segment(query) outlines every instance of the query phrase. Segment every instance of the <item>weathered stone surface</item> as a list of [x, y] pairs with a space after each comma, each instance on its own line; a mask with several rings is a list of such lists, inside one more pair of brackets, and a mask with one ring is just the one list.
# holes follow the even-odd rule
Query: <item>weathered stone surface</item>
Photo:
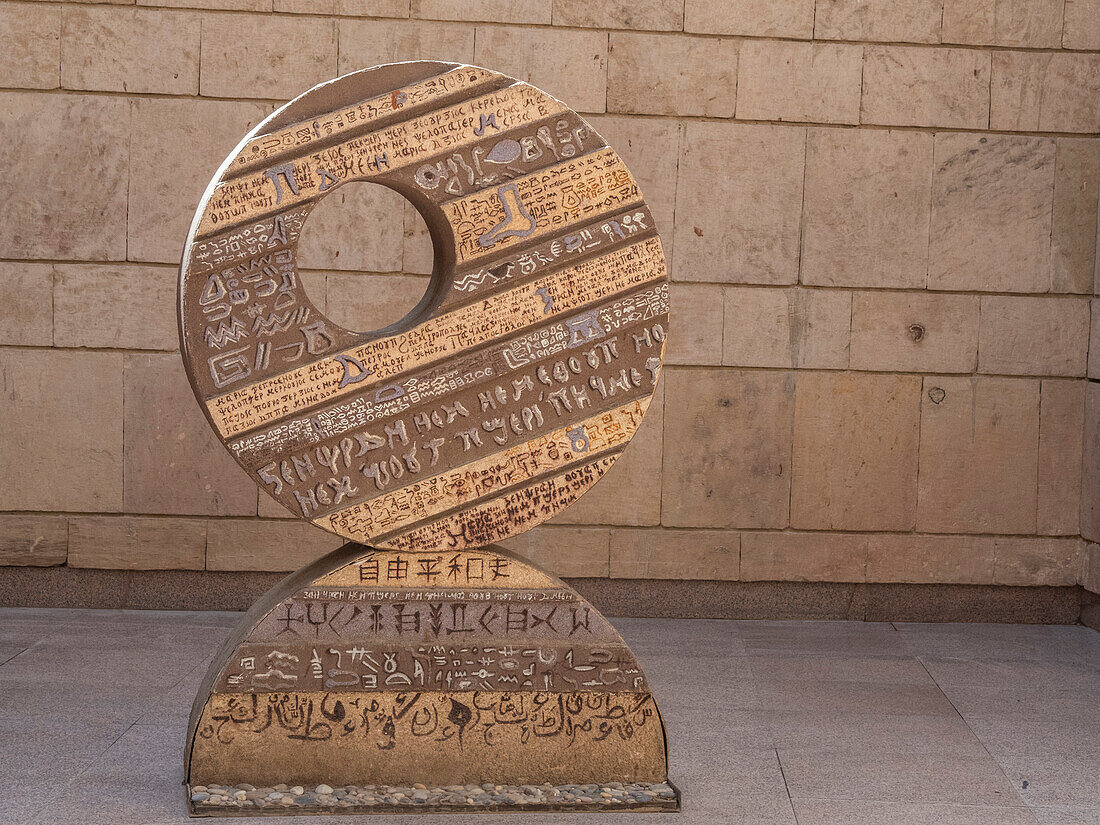
[[942, 33], [943, 42], [950, 43], [1036, 48], [1057, 48], [1061, 45], [1063, 0], [945, 0], [943, 8]]
[[68, 538], [68, 517], [59, 515], [31, 515], [1, 514], [0, 519], [0, 565], [37, 566], [51, 566], [64, 564], [67, 556]]
[[990, 56], [988, 52], [970, 49], [935, 49], [900, 46], [867, 46], [864, 53], [861, 122], [888, 125], [981, 129], [987, 128], [990, 108]]
[[402, 270], [404, 231], [403, 220], [393, 221], [393, 215], [403, 215], [405, 198], [387, 187], [367, 182], [352, 182], [329, 193], [313, 208], [302, 230], [299, 242], [299, 260], [301, 269], [330, 269], [375, 272], [398, 272]]
[[735, 109], [738, 60], [738, 45], [734, 40], [666, 35], [613, 32], [610, 36], [606, 98], [608, 112], [719, 117], [732, 117]]
[[4, 78], [3, 85], [11, 87], [53, 89], [59, 86], [61, 11], [59, 6], [50, 7], [39, 4], [5, 2], [0, 5], [0, 77]]
[[[151, 99], [133, 101], [130, 159], [133, 181], [129, 189], [127, 235], [129, 260], [163, 262], [178, 265], [194, 209], [214, 172], [244, 134], [270, 112], [270, 107], [258, 104], [218, 101]], [[179, 151], [179, 146], [186, 146], [188, 151]], [[127, 210], [123, 207], [120, 214], [125, 217]]]
[[980, 296], [875, 291], [856, 293], [853, 299], [852, 320], [851, 365], [853, 369], [886, 371], [893, 370], [912, 372], [973, 372], [977, 363]]
[[1087, 377], [1094, 379], [1100, 378], [1100, 348], [1097, 344], [1100, 340], [1100, 301], [1094, 299], [1090, 302], [1091, 309], [1090, 344], [1087, 369]]
[[1083, 442], [1086, 382], [1054, 379], [1046, 379], [1041, 382], [1037, 497], [1037, 533], [1053, 535], [1074, 535], [1078, 533], [1081, 495], [1082, 449]]
[[741, 578], [746, 581], [808, 581], [859, 582], [864, 580], [867, 554], [867, 537], [859, 534], [829, 533], [745, 532], [741, 539]]
[[871, 130], [810, 129], [808, 137], [801, 275], [803, 283], [816, 285], [921, 288], [925, 285], [928, 253], [929, 193], [932, 178], [933, 136], [924, 133]]
[[610, 556], [610, 574], [611, 578], [693, 580], [737, 580], [739, 576], [740, 535], [737, 531], [649, 529], [613, 529], [611, 533]]
[[[311, 14], [324, 14], [342, 16], [359, 16], [381, 18], [408, 18], [410, 13], [410, 0], [274, 0], [274, 11], [279, 12]], [[376, 63], [368, 63], [354, 68], [366, 68]], [[380, 24], [385, 21], [375, 21]]]
[[126, 257], [126, 196], [128, 181], [129, 103], [122, 99], [99, 96], [0, 92], [0, 168], [19, 170], [20, 179], [34, 184], [7, 187], [4, 202], [4, 220], [0, 222], [0, 258], [103, 260]]
[[910, 376], [807, 372], [798, 374], [795, 410], [791, 522], [793, 528], [855, 530], [907, 530], [913, 527], [916, 505], [917, 462], [920, 398], [920, 378]]
[[683, 22], [685, 31], [702, 33], [807, 39], [813, 36], [814, 22], [814, 0], [777, 0], [773, 3], [766, 0], [687, 0], [684, 10]]
[[294, 571], [343, 544], [341, 539], [301, 520], [212, 519], [207, 522], [207, 538], [206, 569], [215, 570]]
[[1030, 480], [1037, 478], [1039, 431], [1039, 382], [1035, 380], [985, 377], [926, 377], [921, 411], [920, 469], [918, 490], [917, 529], [933, 532], [1028, 534], [1036, 531], [1036, 484]]
[[127, 354], [125, 370], [125, 477], [124, 505], [126, 512], [201, 515], [254, 515], [256, 511], [255, 485], [220, 444], [210, 428], [179, 365], [179, 356], [172, 353]]
[[994, 53], [989, 128], [1007, 130], [1100, 133], [1100, 54], [1080, 54], [1049, 52], [1023, 52], [999, 51]]
[[612, 0], [600, 3], [592, 3], [587, 0], [553, 0], [553, 23], [557, 26], [569, 26], [616, 29], [677, 31], [684, 28], [684, 0]]
[[206, 522], [201, 519], [167, 518], [71, 516], [69, 520], [69, 549], [68, 562], [70, 566], [115, 569], [183, 569], [200, 570], [204, 568], [206, 543]]
[[787, 373], [705, 369], [681, 370], [668, 368], [664, 377], [666, 393], [662, 523], [673, 527], [782, 527], [787, 526], [791, 459], [790, 433], [795, 380]]
[[478, 26], [475, 44], [475, 62], [537, 86], [578, 112], [599, 113], [605, 111], [608, 70], [608, 39], [602, 32], [588, 31], [514, 28]]
[[[1100, 383], [1088, 382], [1086, 392], [1085, 424], [1083, 446], [1081, 513], [1080, 528], [1082, 537], [1091, 542], [1100, 542]], [[1100, 557], [1093, 557], [1091, 563], [1100, 581]]]
[[589, 122], [625, 162], [638, 183], [653, 214], [667, 261], [672, 262], [677, 177], [682, 128], [678, 122], [661, 119], [645, 119], [608, 115], [588, 118]]
[[[271, 0], [135, 0], [138, 6], [156, 6], [211, 9], [233, 11], [271, 11], [272, 7]], [[112, 2], [131, 2], [131, 0], [112, 0]]]
[[[643, 526], [659, 524], [661, 515], [662, 465], [664, 422], [664, 381], [656, 389], [645, 416], [635, 435], [608, 472], [581, 497], [551, 520], [549, 524], [601, 524]], [[670, 363], [666, 352], [665, 363]]]
[[817, 3], [814, 18], [814, 37], [818, 39], [832, 39], [858, 41], [935, 43], [939, 40], [942, 3], [937, 0], [906, 0], [902, 3], [895, 0], [823, 0]]
[[1062, 37], [1062, 46], [1067, 49], [1079, 49], [1100, 50], [1100, 0], [1066, 0], [1064, 10], [1064, 21]]
[[448, 0], [411, 0], [411, 17], [444, 20], [456, 20], [509, 23], [551, 24], [552, 4], [541, 0], [471, 0], [461, 3], [455, 3]]
[[720, 365], [723, 360], [723, 304], [725, 288], [716, 285], [677, 283], [672, 285], [670, 296], [670, 325], [678, 332], [670, 337], [666, 353], [666, 363], [689, 365]]
[[373, 275], [334, 272], [326, 274], [327, 286], [326, 313], [331, 320], [348, 329], [359, 331], [372, 331], [389, 325], [399, 320], [415, 307], [423, 297], [429, 286], [429, 279], [423, 276], [389, 275]]
[[982, 296], [978, 370], [989, 373], [1054, 376], [1085, 376], [1090, 324], [1089, 300], [1085, 298], [1068, 298], [997, 296]]
[[1085, 589], [1093, 593], [1100, 593], [1100, 545], [1085, 542], [1082, 552], [1083, 556], [1081, 566], [1081, 571], [1079, 582]]
[[740, 45], [737, 81], [737, 118], [742, 119], [854, 124], [859, 122], [863, 48], [859, 46], [786, 41], [750, 40]]
[[545, 570], [560, 577], [585, 577], [606, 578], [609, 574], [610, 529], [602, 527], [556, 527], [543, 525], [506, 540], [500, 545], [520, 554]]
[[[15, 510], [114, 512], [122, 507], [123, 456], [123, 429], [122, 354], [109, 353], [0, 348], [0, 450], [0, 465], [12, 474], [6, 485], [5, 507]], [[49, 427], [49, 437], [44, 437], [44, 425]]]
[[[674, 280], [771, 284], [796, 283], [805, 160], [805, 130], [793, 127], [690, 122], [685, 125], [679, 169], [675, 233], [676, 245]], [[724, 204], [721, 210], [712, 207], [715, 203]]]
[[218, 97], [262, 98], [283, 100], [295, 97], [320, 82], [337, 75], [337, 28], [335, 20], [278, 16], [208, 15], [203, 18], [200, 70], [200, 90], [203, 95]]
[[341, 74], [386, 63], [418, 59], [433, 59], [469, 63], [474, 63], [475, 26], [451, 22], [403, 20], [341, 20], [339, 27], [339, 70]]
[[55, 280], [53, 307], [55, 345], [65, 347], [93, 347], [168, 350], [178, 349], [178, 335], [174, 309], [177, 272], [171, 268], [114, 264], [98, 265], [58, 264], [54, 266]]
[[64, 88], [141, 93], [196, 95], [199, 90], [200, 18], [195, 12], [136, 8], [124, 10], [101, 6], [87, 7], [74, 6], [65, 8], [62, 29], [61, 81]]
[[795, 288], [726, 287], [725, 292], [725, 335], [722, 350], [722, 363], [728, 366], [799, 368], [846, 368], [848, 364], [849, 329], [851, 317], [851, 294], [843, 290], [811, 290]]
[[6, 286], [0, 292], [0, 345], [50, 346], [53, 342], [53, 315], [52, 306], [53, 268], [47, 264], [19, 262], [0, 262], [0, 282]]
[[1064, 586], [1076, 584], [1081, 563], [1081, 541], [1076, 538], [1037, 538], [1004, 537], [994, 539], [995, 553], [993, 584], [1017, 586]]
[[1092, 294], [1097, 250], [1097, 220], [1100, 198], [1100, 140], [1061, 138], [1056, 140], [1056, 161], [1051, 246], [1051, 290], [1057, 292]]
[[1050, 282], [1050, 242], [1056, 143], [1048, 138], [943, 133], [935, 135], [935, 169], [933, 181], [928, 287], [934, 289], [988, 291], [1047, 292]]
[[897, 535], [881, 534], [867, 537], [868, 547], [866, 577], [869, 582], [993, 584], [996, 548], [995, 538], [982, 536], [930, 535]]

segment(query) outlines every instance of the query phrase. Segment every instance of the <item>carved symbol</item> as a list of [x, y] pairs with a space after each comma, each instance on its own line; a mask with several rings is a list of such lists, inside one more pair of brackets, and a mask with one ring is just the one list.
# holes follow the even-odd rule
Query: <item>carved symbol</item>
[[311, 354], [316, 355], [321, 354], [332, 348], [335, 342], [326, 329], [323, 321], [318, 321], [310, 325], [301, 327], [301, 332], [305, 338], [307, 351]]
[[244, 354], [249, 349], [245, 347], [231, 351], [209, 359], [209, 369], [215, 387], [221, 388], [241, 380], [251, 374], [251, 368]]
[[321, 182], [319, 186], [319, 191], [322, 192], [326, 191], [339, 183], [339, 179], [334, 176], [323, 168], [318, 167], [317, 171], [321, 178]]
[[276, 215], [273, 221], [273, 230], [268, 240], [270, 244], [277, 244], [284, 245], [287, 243], [286, 226], [285, 220], [282, 215]]
[[235, 343], [248, 335], [247, 328], [240, 320], [231, 316], [231, 322], [228, 326], [223, 322], [219, 322], [216, 330], [211, 326], [207, 326], [204, 333], [204, 339], [208, 347], [220, 350], [228, 343]]
[[264, 172], [264, 176], [270, 180], [274, 186], [276, 194], [276, 205], [282, 202], [283, 191], [279, 182], [280, 175], [282, 177], [294, 195], [299, 195], [299, 189], [294, 178], [294, 172], [293, 165], [288, 163], [268, 170]]
[[487, 127], [491, 126], [499, 131], [499, 127], [496, 122], [495, 113], [491, 113], [487, 115], [484, 114], [480, 115], [479, 126], [474, 129], [474, 134], [479, 137], [484, 135]]
[[352, 384], [358, 383], [364, 380], [368, 377], [373, 374], [373, 371], [366, 367], [358, 360], [351, 356], [342, 354], [333, 358], [343, 366], [344, 372], [339, 384], [340, 388]]
[[590, 447], [590, 443], [583, 427], [577, 427], [566, 432], [571, 441], [572, 449], [577, 452], [587, 452]]
[[498, 187], [496, 194], [504, 210], [504, 217], [500, 223], [478, 238], [478, 244], [482, 247], [489, 247], [501, 240], [511, 237], [524, 237], [531, 234], [536, 226], [535, 221], [521, 202], [517, 185], [513, 183]]
[[544, 305], [543, 314], [548, 314], [554, 309], [554, 298], [550, 295], [547, 287], [539, 287], [536, 291], [539, 296], [543, 299]]
[[502, 139], [494, 145], [490, 151], [485, 155], [485, 159], [490, 162], [503, 165], [510, 163], [516, 160], [520, 157], [521, 147], [518, 141], [511, 139]]

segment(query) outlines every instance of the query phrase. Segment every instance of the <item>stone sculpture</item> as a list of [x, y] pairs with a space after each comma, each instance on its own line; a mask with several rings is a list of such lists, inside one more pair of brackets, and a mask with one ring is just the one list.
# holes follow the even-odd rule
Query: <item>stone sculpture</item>
[[[659, 379], [668, 320], [668, 282], [660, 240], [638, 186], [617, 154], [574, 111], [529, 84], [474, 66], [423, 61], [378, 66], [318, 86], [273, 113], [247, 136], [216, 173], [196, 213], [181, 264], [179, 310], [182, 354], [198, 400], [226, 447], [264, 490], [305, 519], [351, 542], [279, 583], [252, 608], [214, 661], [193, 707], [186, 752], [188, 799], [193, 814], [533, 808], [677, 809], [679, 795], [668, 784], [664, 727], [643, 672], [607, 619], [564, 583], [494, 544], [557, 514], [603, 476], [636, 431]], [[302, 290], [296, 267], [297, 240], [311, 210], [325, 193], [355, 179], [382, 183], [407, 197], [426, 219], [436, 253], [431, 288], [411, 314], [383, 330], [361, 334], [331, 323]]]

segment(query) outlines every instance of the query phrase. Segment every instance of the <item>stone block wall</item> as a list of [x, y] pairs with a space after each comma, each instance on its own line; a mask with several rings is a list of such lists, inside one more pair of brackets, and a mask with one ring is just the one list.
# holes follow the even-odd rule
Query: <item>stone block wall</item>
[[[190, 218], [209, 177], [247, 129], [285, 100], [334, 75], [386, 61], [429, 58], [475, 62], [534, 82], [581, 112], [626, 157], [654, 209], [672, 265], [674, 327], [662, 392], [637, 439], [607, 478], [560, 518], [510, 543], [565, 577], [1100, 586], [1100, 316], [1097, 235], [1100, 180], [1100, 0], [151, 0], [90, 4], [14, 0], [0, 7], [0, 344], [0, 564], [122, 569], [292, 570], [339, 541], [295, 520], [258, 490], [216, 441], [185, 382], [175, 331], [175, 273]], [[319, 206], [303, 242], [310, 290], [335, 321], [368, 330], [396, 320], [424, 294], [432, 255], [418, 215], [385, 189], [359, 183]]]

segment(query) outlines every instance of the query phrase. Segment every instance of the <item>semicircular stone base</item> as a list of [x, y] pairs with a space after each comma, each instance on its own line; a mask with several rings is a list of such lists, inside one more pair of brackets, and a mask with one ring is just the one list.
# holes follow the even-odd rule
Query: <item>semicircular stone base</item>
[[532, 809], [677, 810], [680, 796], [667, 782], [666, 738], [662, 719], [643, 672], [619, 634], [597, 610], [568, 585], [500, 547], [432, 553], [380, 550], [350, 543], [281, 581], [251, 608], [213, 662], [192, 708], [186, 751], [188, 801], [192, 814], [255, 814], [362, 810]]

